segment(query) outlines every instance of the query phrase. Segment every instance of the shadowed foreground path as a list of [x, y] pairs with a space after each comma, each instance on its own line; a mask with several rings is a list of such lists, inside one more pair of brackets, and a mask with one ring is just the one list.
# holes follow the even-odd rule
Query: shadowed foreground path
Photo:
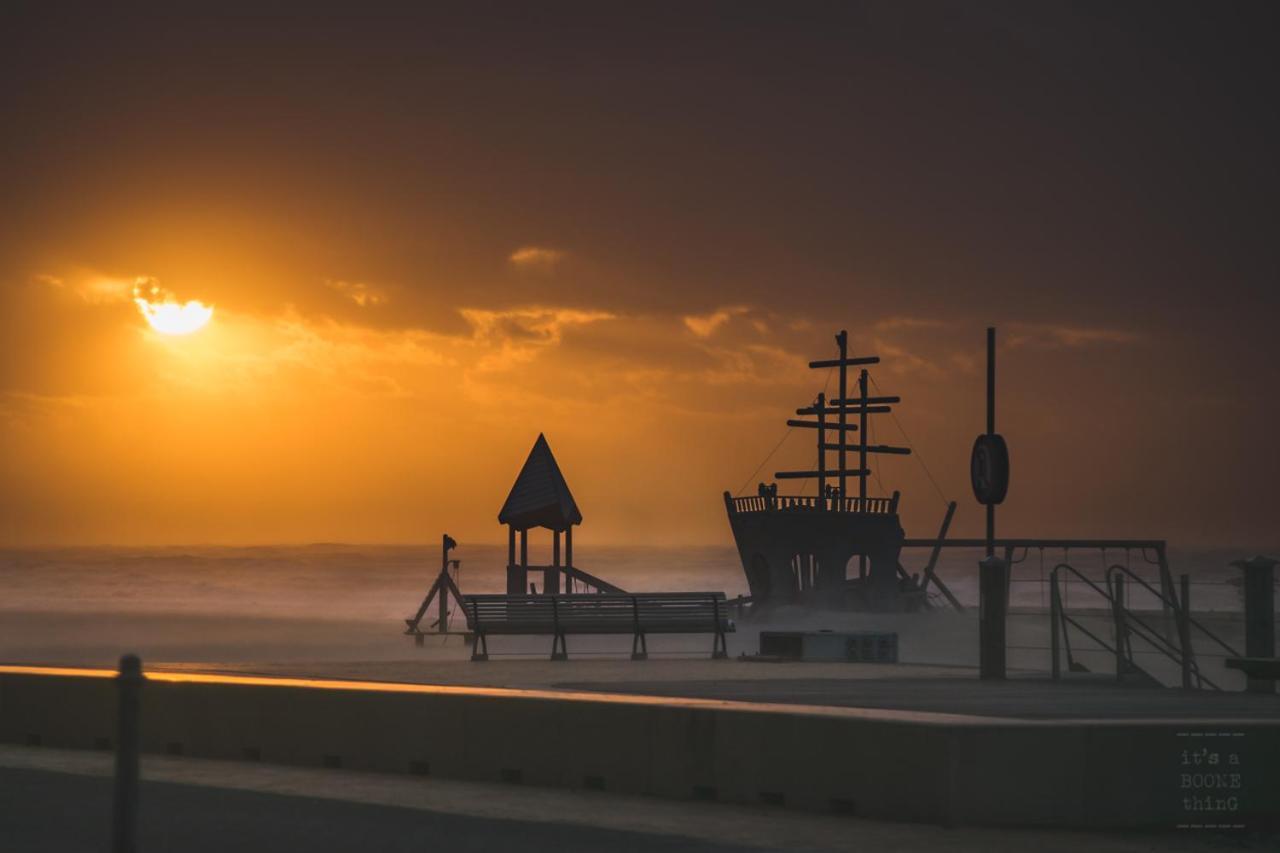
[[[961, 828], [892, 823], [719, 804], [701, 804], [599, 793], [460, 782], [383, 774], [148, 756], [144, 759], [139, 850], [278, 852], [282, 850], [333, 851], [376, 850], [385, 853], [428, 850], [471, 851], [692, 851], [696, 853], [780, 850], [821, 851], [1008, 851], [1125, 853], [1230, 849], [1265, 849], [1276, 840], [1244, 835], [1220, 836], [1183, 832], [1151, 834]], [[108, 846], [111, 808], [110, 754], [0, 745], [0, 849], [6, 853], [100, 851]]]
[[[698, 853], [726, 853], [744, 848], [666, 835], [653, 835], [575, 825], [498, 819], [373, 804], [163, 782], [143, 782], [141, 795], [144, 806], [139, 828], [140, 851], [263, 851], [306, 850], [315, 853], [368, 850], [390, 853], [444, 849], [466, 853], [473, 851], [694, 851]], [[0, 768], [0, 833], [5, 851], [82, 851], [100, 853], [108, 844], [111, 810], [111, 779], [37, 770]]]

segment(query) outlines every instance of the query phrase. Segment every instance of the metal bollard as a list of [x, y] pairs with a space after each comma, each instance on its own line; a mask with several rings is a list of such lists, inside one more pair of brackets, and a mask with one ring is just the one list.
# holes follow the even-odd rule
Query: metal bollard
[[1115, 657], [1115, 672], [1117, 681], [1122, 681], [1129, 668], [1126, 657], [1127, 629], [1125, 618], [1124, 575], [1116, 574], [1109, 581], [1110, 592], [1112, 597], [1112, 611], [1114, 627]]
[[1052, 680], [1057, 681], [1061, 679], [1060, 633], [1062, 629], [1062, 621], [1061, 602], [1057, 582], [1056, 570], [1051, 576], [1050, 595], [1050, 629], [1051, 633], [1050, 642]]
[[[1232, 565], [1241, 568], [1244, 574], [1245, 620], [1246, 625], [1245, 656], [1251, 658], [1275, 658], [1274, 571], [1277, 561], [1263, 556], [1256, 556], [1247, 560], [1235, 561]], [[1275, 679], [1249, 677], [1247, 681], [1248, 692], [1275, 693]]]
[[1193, 655], [1190, 631], [1190, 615], [1191, 611], [1190, 594], [1190, 582], [1189, 575], [1183, 573], [1180, 577], [1180, 589], [1179, 606], [1177, 612], [1177, 623], [1180, 651], [1180, 656], [1182, 687], [1189, 690], [1192, 686], [1192, 667]]
[[141, 687], [144, 681], [141, 662], [138, 656], [129, 653], [120, 659], [119, 672], [116, 680], [119, 696], [113, 820], [113, 853], [135, 853], [138, 806], [139, 757], [139, 711]]
[[1008, 568], [1004, 560], [993, 555], [979, 562], [980, 679], [1000, 680], [1006, 677], [1006, 621], [1007, 610]]

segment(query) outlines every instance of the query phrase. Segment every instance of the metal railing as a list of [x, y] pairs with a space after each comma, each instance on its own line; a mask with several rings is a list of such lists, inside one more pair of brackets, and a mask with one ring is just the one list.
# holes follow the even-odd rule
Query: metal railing
[[899, 495], [896, 491], [891, 497], [833, 497], [821, 498], [814, 496], [760, 495], [732, 498], [727, 501], [733, 513], [747, 513], [777, 511], [824, 511], [855, 514], [892, 514], [897, 512]]
[[[1196, 659], [1192, 637], [1193, 628], [1234, 657], [1239, 655], [1231, 646], [1190, 615], [1190, 577], [1182, 574], [1180, 594], [1173, 592], [1166, 594], [1124, 565], [1114, 564], [1107, 568], [1104, 588], [1067, 563], [1059, 563], [1050, 573], [1050, 645], [1052, 678], [1059, 681], [1062, 676], [1062, 651], [1066, 652], [1068, 670], [1072, 672], [1088, 671], [1073, 656], [1068, 628], [1072, 627], [1114, 656], [1117, 679], [1131, 673], [1139, 673], [1153, 681], [1160, 682], [1134, 662], [1133, 637], [1147, 644], [1153, 652], [1180, 665], [1182, 687], [1223, 689], [1203, 673]], [[1066, 581], [1062, 574], [1072, 575], [1104, 600], [1112, 615], [1114, 642], [1108, 643], [1069, 614], [1063, 600], [1062, 591]], [[1126, 579], [1137, 584], [1157, 599], [1176, 622], [1176, 639], [1168, 636], [1171, 632], [1153, 627], [1140, 613], [1129, 608], [1126, 603]], [[1171, 583], [1161, 585], [1171, 589]]]

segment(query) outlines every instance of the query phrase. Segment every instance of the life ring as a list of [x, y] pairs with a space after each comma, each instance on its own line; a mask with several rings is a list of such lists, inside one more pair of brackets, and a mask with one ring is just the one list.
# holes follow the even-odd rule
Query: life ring
[[981, 434], [976, 438], [971, 455], [971, 483], [974, 494], [979, 503], [986, 505], [998, 505], [1006, 498], [1009, 482], [1009, 457], [1007, 445], [1003, 437], [998, 434]]

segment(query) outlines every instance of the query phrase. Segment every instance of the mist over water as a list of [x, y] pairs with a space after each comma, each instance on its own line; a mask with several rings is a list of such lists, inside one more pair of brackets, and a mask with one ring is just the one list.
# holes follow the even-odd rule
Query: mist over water
[[[0, 550], [0, 613], [41, 611], [171, 613], [397, 621], [412, 612], [439, 570], [440, 546], [381, 546], [320, 544], [307, 546], [92, 548]], [[731, 597], [749, 592], [735, 548], [724, 546], [667, 548], [623, 546], [579, 546], [574, 561], [581, 568], [629, 590], [719, 590]], [[1213, 584], [1194, 596], [1197, 610], [1239, 610], [1238, 571], [1229, 562], [1267, 549], [1170, 551], [1172, 575], [1187, 573], [1197, 582]], [[506, 550], [503, 546], [461, 543], [452, 555], [462, 561], [460, 582], [464, 593], [504, 591]], [[1014, 566], [1014, 605], [1036, 606], [1041, 602], [1041, 581], [1063, 557], [1062, 552], [1032, 551]], [[946, 549], [939, 562], [938, 573], [962, 602], [976, 604], [976, 564], [982, 555], [977, 549]], [[1105, 565], [1100, 552], [1076, 551], [1067, 556], [1070, 563], [1092, 578], [1102, 578], [1106, 564], [1126, 564], [1125, 552], [1108, 552]], [[903, 552], [903, 564], [910, 573], [921, 572], [929, 555], [922, 548]], [[1127, 562], [1137, 574], [1155, 581], [1158, 570], [1133, 551]], [[531, 548], [530, 563], [551, 562]], [[541, 575], [531, 570], [530, 581], [541, 585]]]
[[[440, 546], [365, 546], [325, 544], [302, 546], [23, 549], [0, 552], [0, 661], [109, 664], [124, 650], [137, 651], [152, 661], [257, 661], [388, 660], [413, 658], [417, 653], [403, 633], [404, 619], [414, 613], [439, 569]], [[730, 598], [748, 591], [735, 548], [725, 546], [670, 548], [579, 545], [574, 551], [577, 566], [628, 590], [723, 590]], [[873, 616], [866, 614], [806, 614], [797, 611], [786, 614], [787, 627], [882, 628], [903, 631], [904, 654], [917, 647], [925, 660], [952, 659], [951, 646], [968, 641], [942, 642], [953, 629], [967, 635], [970, 619], [957, 616], [953, 627], [942, 612], [928, 616]], [[1229, 561], [1266, 549], [1245, 549], [1226, 551], [1171, 551], [1171, 572], [1191, 574], [1195, 611], [1239, 611], [1239, 571]], [[505, 589], [506, 546], [462, 543], [452, 555], [462, 561], [460, 583], [463, 592], [497, 592]], [[938, 573], [962, 602], [975, 605], [977, 549], [944, 550]], [[1031, 551], [1014, 569], [1013, 606], [1035, 607], [1047, 600], [1038, 551]], [[1071, 563], [1091, 578], [1102, 578], [1105, 566], [1099, 552], [1072, 552]], [[746, 626], [731, 638], [731, 652], [755, 651], [755, 627]], [[1081, 584], [1066, 593], [1069, 607], [1101, 607]], [[1134, 570], [1158, 587], [1157, 570], [1135, 552], [1128, 559]], [[903, 553], [903, 564], [911, 573], [921, 572], [929, 556], [922, 548]], [[1131, 607], [1157, 609], [1159, 604], [1131, 586]], [[1044, 553], [1043, 577], [1062, 559], [1061, 553]], [[550, 562], [549, 555], [531, 546], [530, 563]], [[1124, 553], [1109, 553], [1106, 563], [1125, 563]], [[540, 574], [531, 570], [530, 581], [542, 586]], [[465, 660], [461, 646], [447, 654]]]

